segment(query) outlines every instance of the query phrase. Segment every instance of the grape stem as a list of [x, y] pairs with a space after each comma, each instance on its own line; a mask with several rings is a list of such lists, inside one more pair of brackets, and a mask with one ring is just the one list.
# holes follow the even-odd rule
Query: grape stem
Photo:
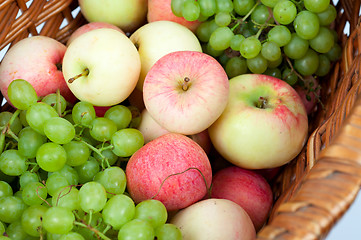
[[92, 231], [98, 236], [102, 239], [105, 240], [112, 240], [109, 238], [104, 234], [95, 228], [90, 225], [86, 224], [82, 222], [76, 221], [74, 221], [74, 225], [80, 226], [86, 228], [87, 228]]
[[60, 95], [60, 91], [58, 88], [56, 92], [56, 97], [57, 111], [59, 116], [62, 117], [63, 117], [62, 113], [61, 112], [61, 104]]
[[20, 114], [21, 110], [19, 109], [17, 109], [13, 114], [6, 125], [2, 128], [0, 139], [0, 154], [2, 153], [5, 147], [5, 137], [6, 133], [7, 133], [17, 141], [19, 140], [18, 138], [11, 129], [10, 127], [15, 120], [18, 115]]
[[257, 2], [251, 9], [241, 20], [243, 22], [245, 22], [248, 17], [249, 17], [259, 4], [259, 2]]

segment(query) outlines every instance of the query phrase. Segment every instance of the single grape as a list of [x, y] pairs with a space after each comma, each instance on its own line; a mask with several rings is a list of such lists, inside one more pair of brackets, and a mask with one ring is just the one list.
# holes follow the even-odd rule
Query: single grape
[[319, 32], [316, 37], [310, 40], [309, 41], [310, 47], [312, 48], [319, 53], [326, 53], [329, 51], [330, 51], [334, 44], [333, 36], [331, 31], [326, 27], [320, 27]]
[[27, 207], [26, 205], [21, 198], [14, 196], [5, 196], [0, 198], [0, 221], [6, 223], [11, 223], [20, 220], [22, 214]]
[[233, 36], [230, 43], [230, 47], [232, 50], [239, 51], [240, 49], [241, 42], [246, 38], [241, 34], [237, 34]]
[[66, 208], [72, 211], [75, 210], [80, 210], [79, 194], [79, 190], [76, 187], [72, 186], [67, 186], [69, 187], [60, 188], [55, 192], [51, 200], [52, 206], [57, 206], [61, 207]]
[[1, 153], [0, 158], [0, 170], [5, 174], [11, 176], [19, 176], [23, 174], [27, 169], [28, 167], [27, 158], [21, 155], [18, 150], [14, 149], [8, 149]]
[[71, 231], [73, 227], [73, 222], [75, 221], [75, 217], [73, 213], [69, 209], [61, 207], [54, 206], [54, 207], [49, 208], [44, 214], [42, 218], [42, 223], [45, 230], [51, 233], [58, 234], [65, 234]]
[[155, 234], [157, 238], [157, 240], [182, 240], [182, 234], [179, 228], [175, 225], [170, 223], [166, 223], [155, 229]]
[[268, 36], [268, 40], [273, 42], [277, 43], [279, 47], [282, 47], [289, 43], [291, 39], [291, 33], [289, 29], [285, 26], [281, 25], [277, 25], [270, 29], [270, 30], [267, 35]]
[[44, 130], [44, 124], [47, 119], [54, 117], [58, 117], [58, 115], [54, 108], [47, 104], [42, 102], [37, 102], [29, 107], [27, 110], [26, 115], [26, 119], [30, 127], [32, 128], [39, 133], [43, 135], [45, 135]]
[[274, 61], [268, 61], [268, 68], [275, 68], [279, 67], [282, 63], [283, 61], [283, 57], [281, 56], [280, 58]]
[[60, 236], [59, 240], [85, 240], [85, 238], [80, 234], [76, 232], [69, 232], [65, 234], [61, 236]]
[[20, 189], [23, 189], [28, 183], [35, 182], [39, 182], [39, 176], [34, 172], [27, 171], [25, 172], [20, 176], [19, 181]]
[[263, 54], [260, 54], [256, 56], [257, 57], [247, 59], [246, 61], [248, 69], [253, 73], [257, 74], [261, 74], [265, 72], [266, 71], [268, 67], [268, 63], [266, 59], [261, 55]]
[[67, 158], [66, 153], [66, 152], [62, 146], [56, 143], [51, 142], [47, 142], [40, 146], [36, 154], [36, 160], [39, 166], [39, 167], [48, 172], [54, 172], [59, 170], [65, 166]]
[[266, 6], [272, 8], [281, 0], [261, 0], [261, 3]]
[[340, 59], [342, 52], [341, 46], [337, 43], [335, 43], [333, 47], [325, 54], [330, 60], [331, 61], [336, 61]]
[[[4, 111], [0, 113], [0, 127], [3, 127], [8, 124], [10, 120], [13, 116], [13, 114], [12, 112]], [[16, 116], [13, 121], [11, 125], [10, 126], [11, 131], [16, 135], [21, 131], [22, 127], [22, 125], [19, 117], [17, 116]], [[9, 135], [7, 134], [7, 136], [11, 136]]]
[[90, 156], [88, 160], [83, 164], [79, 166], [74, 167], [78, 174], [79, 178], [79, 183], [83, 184], [89, 181], [93, 180], [94, 176], [100, 171], [100, 167], [98, 162], [94, 157]]
[[216, 0], [198, 0], [198, 1], [200, 8], [200, 14], [206, 17], [209, 17], [213, 16], [216, 12]]
[[38, 97], [36, 92], [32, 85], [28, 82], [22, 79], [14, 79], [9, 85], [7, 91], [8, 96], [9, 100], [14, 107], [23, 110], [27, 110], [30, 106], [34, 104], [38, 101]]
[[305, 10], [299, 13], [295, 19], [293, 23], [295, 31], [298, 35], [300, 37], [304, 39], [308, 40], [312, 39], [316, 37], [319, 31], [320, 27], [320, 25], [318, 17], [315, 13]]
[[49, 172], [48, 175], [49, 176], [53, 174], [59, 174], [67, 178], [68, 181], [70, 185], [77, 185], [79, 181], [79, 177], [77, 171], [72, 167], [66, 164], [60, 170], [53, 172]]
[[138, 219], [133, 219], [122, 226], [119, 231], [118, 236], [118, 240], [126, 240], [130, 239], [135, 240], [153, 240], [155, 236], [155, 233], [153, 228], [151, 224], [147, 221], [142, 220]]
[[54, 108], [57, 112], [64, 113], [65, 110], [67, 106], [67, 102], [63, 96], [59, 94], [59, 95], [55, 93], [51, 93], [43, 97], [41, 101], [45, 103], [46, 103]]
[[304, 76], [312, 75], [313, 74], [317, 71], [319, 64], [319, 57], [317, 53], [313, 50], [312, 49], [308, 49], [307, 53], [302, 58], [298, 59], [295, 60], [294, 65], [295, 69], [301, 74]]
[[254, 10], [251, 15], [251, 20], [259, 24], [272, 23], [274, 22], [274, 20], [267, 6], [260, 4], [261, 5], [257, 5], [257, 6]]
[[128, 127], [130, 123], [132, 118], [132, 114], [129, 108], [123, 105], [117, 105], [110, 108], [105, 112], [104, 117], [109, 119], [116, 123], [118, 131], [119, 130]]
[[126, 186], [126, 177], [125, 173], [123, 169], [117, 166], [113, 166], [108, 168], [107, 168], [103, 171], [98, 173], [95, 177], [94, 180], [97, 182], [101, 183], [107, 192], [109, 197], [110, 196], [124, 193]]
[[103, 117], [97, 117], [92, 121], [90, 129], [90, 135], [95, 139], [98, 141], [102, 141], [101, 142], [110, 140], [112, 136], [117, 130], [117, 125], [111, 120], [107, 118]]
[[5, 231], [5, 227], [4, 222], [3, 224], [0, 220], [0, 235], [2, 235]]
[[183, 4], [182, 5], [181, 12], [183, 17], [188, 21], [194, 21], [198, 19], [200, 15], [200, 7], [198, 2], [193, 0], [185, 0]]
[[29, 183], [23, 188], [22, 193], [22, 199], [24, 202], [26, 204], [30, 206], [33, 205], [42, 204], [45, 199], [46, 199], [47, 195], [47, 189], [42, 183], [38, 182], [33, 182]]
[[9, 238], [10, 239], [23, 240], [27, 240], [38, 239], [30, 236], [23, 230], [20, 219], [16, 221], [9, 224], [6, 230], [6, 234]]
[[66, 177], [60, 174], [53, 174], [49, 175], [46, 181], [46, 187], [49, 195], [52, 196], [59, 190], [57, 189], [63, 189], [70, 185]]
[[242, 57], [233, 57], [226, 63], [225, 70], [229, 78], [232, 78], [239, 75], [247, 73], [248, 68], [247, 65], [246, 60]]
[[330, 72], [331, 68], [331, 63], [328, 57], [324, 54], [320, 54], [319, 57], [319, 66], [316, 72], [315, 73], [316, 75], [321, 77], [325, 76]]
[[280, 79], [282, 78], [282, 74], [280, 69], [278, 68], [267, 68], [267, 70], [263, 73], [266, 75], [267, 75]]
[[171, 0], [171, 9], [174, 15], [178, 17], [183, 17], [182, 14], [182, 10], [183, 2], [184, 4], [185, 0]]
[[304, 0], [304, 5], [306, 9], [310, 11], [315, 13], [319, 13], [325, 11], [328, 7], [330, 4], [330, 0]]
[[59, 144], [65, 144], [70, 142], [75, 136], [75, 129], [73, 125], [70, 122], [63, 118], [59, 117], [54, 117], [47, 119], [44, 123], [44, 132], [47, 137], [53, 142]]
[[42, 228], [42, 218], [45, 212], [47, 211], [48, 207], [41, 205], [32, 205], [25, 209], [21, 217], [21, 221], [22, 227], [25, 232], [31, 236], [38, 237], [40, 236], [40, 232]]
[[154, 228], [160, 227], [160, 226], [165, 224], [168, 217], [167, 209], [166, 208], [163, 203], [158, 200], [154, 199], [147, 199], [149, 200], [144, 200], [137, 204], [135, 208], [135, 214], [134, 218], [137, 219], [141, 219], [147, 221], [149, 221], [153, 227]]
[[282, 1], [277, 2], [273, 9], [273, 13], [275, 20], [279, 23], [283, 25], [287, 25], [293, 22], [296, 17], [297, 13], [297, 9], [295, 5], [292, 1], [286, 0]]
[[13, 194], [13, 190], [11, 186], [8, 182], [4, 181], [0, 181], [0, 199], [1, 197], [12, 196]]
[[230, 45], [230, 43], [234, 35], [232, 31], [229, 27], [219, 27], [212, 33], [209, 40], [209, 44], [211, 45], [213, 49], [220, 51], [227, 49]]
[[104, 207], [107, 201], [107, 194], [105, 189], [101, 184], [97, 182], [92, 181], [86, 183], [80, 188], [79, 193], [80, 206], [82, 210], [88, 213], [91, 211], [93, 212], [97, 212], [101, 211]]
[[216, 13], [223, 12], [232, 12], [234, 7], [233, 5], [233, 1], [231, 0], [216, 0]]
[[309, 42], [306, 40], [300, 37], [295, 33], [292, 33], [290, 42], [286, 45], [284, 46], [283, 50], [284, 52], [289, 58], [294, 59], [299, 59], [303, 57], [307, 52], [307, 51], [309, 48]]
[[337, 16], [337, 12], [336, 8], [332, 5], [330, 4], [325, 11], [317, 13], [318, 19], [319, 17], [320, 25], [323, 26], [327, 26], [331, 24], [336, 18]]
[[212, 19], [212, 20], [200, 23], [200, 24], [196, 30], [196, 34], [198, 38], [200, 41], [205, 43], [209, 42], [209, 40], [211, 35], [219, 26], [216, 24], [214, 19]]
[[121, 129], [114, 133], [111, 139], [111, 144], [112, 144], [114, 148], [112, 150], [117, 156], [122, 157], [129, 157], [133, 154], [144, 145], [144, 138], [141, 132], [137, 129], [132, 128], [128, 128], [126, 129]]
[[225, 27], [229, 25], [231, 22], [231, 17], [230, 13], [226, 12], [218, 12], [215, 16], [215, 18], [214, 18], [217, 25], [221, 27]]
[[94, 107], [92, 104], [84, 101], [80, 101], [75, 104], [72, 110], [72, 117], [75, 124], [78, 124], [84, 126], [89, 127], [92, 121], [95, 119], [96, 115]]
[[66, 151], [67, 159], [66, 164], [70, 166], [78, 166], [84, 164], [88, 159], [91, 153], [90, 149], [89, 148], [85, 143], [76, 141], [70, 141], [70, 142], [63, 145], [64, 150]]
[[270, 41], [268, 41], [262, 44], [262, 48], [261, 53], [263, 57], [267, 60], [271, 61], [275, 61], [281, 57], [281, 50], [278, 44], [274, 42]]
[[21, 155], [28, 158], [32, 158], [36, 157], [36, 153], [39, 147], [44, 144], [47, 140], [47, 138], [43, 135], [34, 130], [30, 127], [29, 126], [22, 129], [19, 134], [18, 146], [18, 150]]
[[241, 42], [240, 48], [240, 52], [243, 57], [247, 59], [256, 57], [260, 52], [262, 47], [261, 43], [257, 37], [253, 36], [246, 38], [245, 40]]
[[255, 0], [233, 0], [234, 9], [237, 14], [241, 16], [245, 16], [251, 10], [255, 4]]
[[296, 84], [297, 80], [298, 82], [298, 77], [294, 71], [288, 67], [287, 67], [283, 70], [282, 75], [282, 79], [290, 85], [292, 86], [292, 85]]

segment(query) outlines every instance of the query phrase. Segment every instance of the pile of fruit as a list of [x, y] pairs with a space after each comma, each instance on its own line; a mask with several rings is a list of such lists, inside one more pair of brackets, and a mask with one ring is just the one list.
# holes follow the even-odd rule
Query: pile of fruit
[[45, 36], [34, 36], [21, 40], [9, 49], [0, 64], [0, 90], [12, 110], [0, 112], [0, 225], [1, 239], [88, 239], [130, 239], [134, 240], [211, 239], [253, 239], [266, 222], [274, 201], [270, 183], [283, 165], [293, 160], [305, 145], [308, 135], [308, 116], [316, 109], [319, 91], [318, 80], [329, 73], [333, 62], [339, 58], [340, 50], [335, 33], [331, 27], [336, 17], [335, 7], [326, 0], [309, 1], [267, 0], [170, 0], [108, 1], [79, 0], [80, 11], [89, 22], [73, 33], [65, 44]]

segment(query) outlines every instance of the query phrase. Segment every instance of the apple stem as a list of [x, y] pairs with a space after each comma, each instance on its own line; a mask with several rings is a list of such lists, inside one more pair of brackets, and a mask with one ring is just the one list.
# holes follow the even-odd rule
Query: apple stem
[[70, 78], [68, 81], [68, 83], [72, 83], [77, 79], [83, 76], [87, 76], [89, 73], [89, 69], [87, 68], [85, 68], [82, 73], [79, 74], [74, 77]]
[[257, 108], [265, 109], [267, 106], [267, 101], [268, 103], [267, 99], [261, 96], [261, 98], [260, 96], [256, 105]]
[[183, 82], [182, 85], [182, 89], [183, 91], [187, 91], [189, 87], [190, 78], [186, 77], [185, 77]]

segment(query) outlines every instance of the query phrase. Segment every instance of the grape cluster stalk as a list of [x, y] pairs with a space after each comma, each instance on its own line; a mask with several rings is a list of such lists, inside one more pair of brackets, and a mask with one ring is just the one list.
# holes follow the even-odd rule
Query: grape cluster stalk
[[168, 213], [163, 203], [155, 199], [150, 199], [135, 203], [126, 190], [125, 166], [130, 156], [145, 144], [140, 131], [136, 128], [139, 123], [139, 114], [133, 114], [134, 107], [120, 104], [110, 107], [102, 117], [98, 117], [92, 104], [82, 101], [70, 105], [59, 92], [39, 98], [31, 84], [23, 79], [16, 79], [9, 85], [8, 92], [9, 100], [15, 108], [14, 112], [4, 111], [0, 113], [0, 225], [1, 239], [58, 239], [62, 240], [121, 239], [182, 239], [181, 231], [174, 225], [167, 222]]

